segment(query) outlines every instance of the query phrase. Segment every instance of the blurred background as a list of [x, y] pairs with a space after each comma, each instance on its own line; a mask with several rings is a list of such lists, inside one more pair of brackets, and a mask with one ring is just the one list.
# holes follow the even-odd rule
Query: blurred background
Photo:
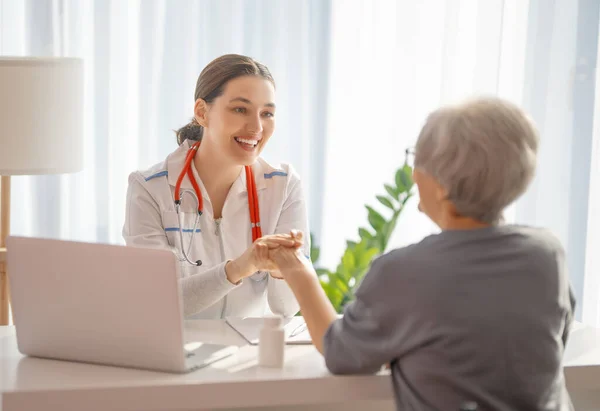
[[[598, 90], [596, 82], [600, 4], [597, 0], [219, 0], [0, 0], [0, 55], [35, 56], [72, 56], [85, 58], [85, 170], [75, 175], [13, 177], [12, 234], [123, 244], [122, 234], [128, 173], [154, 165], [177, 147], [174, 130], [187, 123], [193, 114], [195, 80], [204, 66], [217, 56], [228, 53], [248, 54], [269, 67], [277, 83], [277, 127], [263, 155], [270, 163], [290, 162], [300, 172], [308, 202], [311, 230], [320, 249], [319, 266], [335, 268], [349, 241], [358, 239], [358, 226], [369, 226], [366, 204], [384, 214], [387, 208], [376, 200], [404, 162], [405, 149], [413, 145], [427, 113], [439, 106], [479, 94], [498, 95], [525, 107], [538, 125], [542, 138], [537, 176], [526, 194], [507, 210], [506, 221], [550, 228], [566, 247], [572, 284], [578, 299], [577, 319], [600, 326], [600, 110], [595, 103]], [[387, 249], [413, 243], [438, 230], [416, 209], [417, 198], [413, 196], [400, 215]]]

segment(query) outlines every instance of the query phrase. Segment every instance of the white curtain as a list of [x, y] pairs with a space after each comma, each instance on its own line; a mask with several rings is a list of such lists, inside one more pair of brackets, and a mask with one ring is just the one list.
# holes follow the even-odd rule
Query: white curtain
[[[121, 230], [124, 218], [127, 177], [131, 171], [146, 168], [160, 161], [177, 146], [173, 130], [188, 122], [193, 113], [195, 81], [202, 68], [213, 59], [225, 53], [239, 53], [251, 56], [269, 66], [277, 84], [277, 128], [264, 154], [269, 161], [293, 163], [305, 182], [310, 208], [319, 209], [324, 127], [327, 104], [323, 87], [327, 80], [330, 4], [319, 0], [286, 1], [270, 0], [27, 0], [0, 0], [0, 55], [62, 56], [83, 57], [85, 66], [85, 170], [77, 175], [17, 177], [13, 179], [12, 232], [18, 234], [122, 244]], [[35, 113], [31, 113], [31, 121], [35, 121]]]
[[[595, 326], [600, 327], [600, 82], [596, 81], [594, 92], [595, 92], [595, 102], [593, 123], [593, 139], [590, 160], [589, 200], [587, 230], [588, 237], [586, 251], [584, 288], [583, 301], [584, 299], [582, 320], [587, 323]], [[597, 61], [596, 66], [591, 69], [595, 71], [595, 80], [600, 79], [600, 69]], [[597, 56], [600, 56], [600, 38], [599, 36], [597, 52]]]
[[[301, 172], [308, 198], [311, 228], [322, 248], [320, 266], [334, 268], [348, 239], [356, 239], [358, 226], [367, 225], [365, 203], [377, 208], [375, 194], [383, 194], [383, 183], [392, 181], [396, 169], [404, 160], [404, 149], [413, 145], [426, 114], [440, 105], [478, 94], [500, 95], [526, 107], [540, 128], [542, 139], [537, 176], [527, 194], [507, 211], [508, 221], [549, 227], [566, 247], [572, 280], [578, 299], [578, 318], [600, 326], [600, 178], [599, 131], [592, 134], [600, 4], [595, 0], [315, 0], [292, 1], [264, 0], [0, 0], [0, 55], [76, 56], [85, 58], [85, 171], [73, 176], [14, 177], [12, 231], [17, 234], [120, 243], [128, 172], [160, 161], [176, 146], [173, 130], [187, 122], [192, 113], [194, 84], [199, 71], [212, 59], [229, 51], [251, 55], [270, 67], [278, 84], [278, 125], [265, 154], [268, 160], [290, 162]], [[437, 230], [416, 208], [416, 198], [402, 214], [389, 246], [403, 246]], [[600, 130], [600, 114], [596, 114], [596, 130]]]
[[593, 268], [594, 251], [593, 246], [594, 238], [600, 234], [600, 225], [594, 221], [593, 199], [595, 187], [590, 184], [598, 177], [593, 175], [592, 158], [595, 87], [595, 71], [598, 55], [598, 29], [600, 21], [600, 3], [595, 0], [530, 0], [528, 23], [526, 72], [524, 86], [523, 105], [529, 111], [539, 127], [542, 139], [540, 148], [537, 175], [530, 188], [516, 206], [516, 222], [548, 227], [558, 236], [566, 250], [571, 283], [577, 299], [576, 318], [595, 325], [600, 325], [598, 314], [590, 315], [590, 310], [600, 304], [599, 271]]
[[[441, 104], [453, 102], [479, 93], [498, 95], [520, 102], [522, 98], [528, 2], [523, 0], [424, 0], [420, 1], [368, 0], [339, 0], [332, 3], [332, 47], [325, 179], [326, 201], [324, 207], [322, 239], [322, 264], [333, 269], [344, 248], [346, 239], [357, 239], [357, 226], [367, 226], [367, 214], [363, 204], [369, 204], [377, 208], [376, 194], [385, 194], [383, 184], [393, 181], [395, 170], [402, 165], [406, 148], [413, 146], [426, 115]], [[414, 242], [437, 230], [428, 219], [417, 211], [416, 198], [406, 206], [389, 246], [394, 247]]]

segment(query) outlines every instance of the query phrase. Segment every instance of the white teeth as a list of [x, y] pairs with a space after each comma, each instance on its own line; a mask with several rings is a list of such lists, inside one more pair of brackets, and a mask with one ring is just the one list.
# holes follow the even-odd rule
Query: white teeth
[[235, 140], [242, 143], [253, 146], [255, 146], [258, 144], [258, 140], [251, 140], [239, 138], [236, 137]]

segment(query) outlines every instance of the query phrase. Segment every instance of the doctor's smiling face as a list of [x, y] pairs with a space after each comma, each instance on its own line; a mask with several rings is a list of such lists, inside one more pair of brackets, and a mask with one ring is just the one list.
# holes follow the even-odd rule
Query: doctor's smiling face
[[228, 165], [252, 165], [260, 154], [274, 131], [275, 123], [275, 82], [268, 68], [250, 57], [236, 54], [227, 54], [214, 59], [203, 69], [197, 81], [194, 96], [194, 116], [190, 122], [176, 132], [178, 146], [186, 140], [193, 141], [201, 141], [200, 150], [208, 158], [217, 157]]
[[202, 99], [197, 100], [195, 106], [195, 118], [204, 128], [202, 145], [210, 145], [225, 161], [229, 160], [236, 165], [249, 165], [253, 164], [262, 151], [265, 145], [273, 133], [275, 125], [275, 89], [273, 83], [269, 80], [257, 75], [244, 75], [230, 80], [225, 83], [221, 94], [210, 103]]

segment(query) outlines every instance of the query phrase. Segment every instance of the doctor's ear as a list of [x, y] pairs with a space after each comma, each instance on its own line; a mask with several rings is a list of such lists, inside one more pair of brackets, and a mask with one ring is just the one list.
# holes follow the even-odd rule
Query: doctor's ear
[[194, 110], [194, 116], [198, 124], [204, 127], [207, 127], [207, 119], [208, 105], [205, 100], [201, 99], [197, 99], [195, 103]]

